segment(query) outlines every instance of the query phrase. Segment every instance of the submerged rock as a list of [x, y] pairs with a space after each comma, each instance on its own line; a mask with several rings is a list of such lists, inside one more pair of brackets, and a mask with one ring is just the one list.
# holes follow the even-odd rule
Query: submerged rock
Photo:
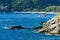
[[7, 27], [2, 28], [4, 29], [24, 29], [24, 27], [20, 26], [9, 26]]

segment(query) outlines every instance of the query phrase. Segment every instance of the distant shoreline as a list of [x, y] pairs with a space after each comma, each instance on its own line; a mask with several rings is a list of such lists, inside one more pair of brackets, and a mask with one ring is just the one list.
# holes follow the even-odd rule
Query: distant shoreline
[[59, 12], [13, 12], [16, 13], [30, 13], [35, 14], [39, 13], [46, 14], [57, 14]]
[[7, 13], [11, 13], [20, 14], [56, 14], [60, 12], [20, 12], [16, 11], [14, 12], [0, 12], [1, 13], [5, 13], [3, 14]]

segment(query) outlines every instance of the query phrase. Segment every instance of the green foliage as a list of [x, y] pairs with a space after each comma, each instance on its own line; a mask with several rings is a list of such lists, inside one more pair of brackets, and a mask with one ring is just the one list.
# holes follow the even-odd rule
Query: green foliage
[[60, 6], [49, 6], [47, 7], [46, 7], [44, 11], [50, 12], [48, 11], [53, 12], [60, 12]]
[[[34, 9], [34, 5], [32, 4], [33, 2], [29, 0], [15, 0], [17, 1], [12, 0], [12, 11], [32, 11]], [[30, 4], [30, 2], [31, 2], [31, 3]]]
[[[60, 3], [60, 1], [58, 0], [54, 1], [56, 0], [53, 0], [53, 3], [52, 0], [11, 0], [9, 4], [8, 2], [9, 0], [4, 1], [4, 3], [2, 3], [2, 0], [1, 0], [0, 5], [0, 7], [3, 6], [5, 7], [7, 5], [8, 6], [7, 11], [9, 10], [9, 12], [11, 8], [11, 11], [27, 11], [38, 12], [42, 12], [40, 11], [45, 12], [59, 12], [60, 10], [60, 4], [56, 4], [59, 3]], [[6, 3], [6, 1], [7, 1], [7, 2]], [[6, 4], [6, 5], [5, 6], [5, 4]], [[9, 7], [10, 7], [10, 8], [9, 9]], [[5, 9], [4, 10], [5, 12]]]
[[[12, 2], [12, 11], [32, 11], [37, 12], [35, 11], [39, 12], [41, 11], [44, 12], [59, 12], [60, 10], [60, 6], [55, 6], [51, 4], [46, 4], [46, 5], [42, 2], [44, 1], [36, 0], [12, 0], [11, 4]], [[46, 0], [46, 3], [50, 1]]]

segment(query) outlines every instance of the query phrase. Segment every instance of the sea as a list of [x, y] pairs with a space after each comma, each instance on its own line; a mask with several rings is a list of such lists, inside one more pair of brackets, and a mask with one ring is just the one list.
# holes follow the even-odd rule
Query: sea
[[55, 16], [54, 12], [53, 14], [48, 14], [50, 13], [46, 14], [45, 12], [44, 16], [41, 16], [40, 13], [33, 14], [31, 13], [15, 13], [11, 12], [13, 13], [9, 12], [11, 13], [0, 13], [0, 40], [60, 40], [60, 36], [50, 35], [42, 33], [35, 33], [34, 30], [29, 30], [25, 29], [17, 30], [19, 29], [15, 30], [6, 30], [2, 29], [5, 27], [14, 26], [21, 26], [25, 28], [31, 28], [38, 27], [39, 26], [41, 22], [45, 21], [45, 22], [49, 20]]

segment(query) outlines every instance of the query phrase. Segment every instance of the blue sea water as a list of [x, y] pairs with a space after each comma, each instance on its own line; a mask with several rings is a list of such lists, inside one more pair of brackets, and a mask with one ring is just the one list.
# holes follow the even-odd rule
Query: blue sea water
[[40, 16], [40, 14], [20, 14], [8, 13], [4, 13], [6, 14], [1, 13], [0, 16], [0, 40], [60, 40], [60, 36], [48, 35], [43, 34], [45, 33], [35, 33], [31, 31], [33, 30], [24, 30], [26, 29], [22, 30], [3, 30], [2, 28], [6, 26], [8, 26], [21, 25], [22, 27], [29, 28], [36, 27], [43, 21], [47, 21], [56, 15], [54, 14], [45, 14], [45, 16]]

